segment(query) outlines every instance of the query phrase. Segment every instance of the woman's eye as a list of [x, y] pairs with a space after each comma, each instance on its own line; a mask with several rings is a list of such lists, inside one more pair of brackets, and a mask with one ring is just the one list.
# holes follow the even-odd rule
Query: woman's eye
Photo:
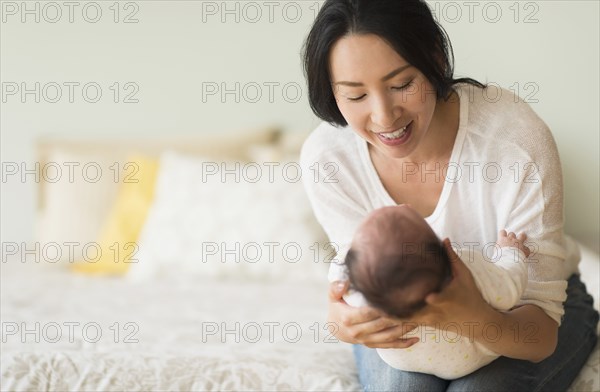
[[347, 97], [348, 100], [353, 101], [358, 101], [365, 97], [367, 95], [365, 94], [362, 95], [358, 97]]
[[[395, 86], [391, 87], [392, 90], [399, 91], [403, 90], [409, 87], [413, 81], [412, 79], [411, 81], [410, 81], [404, 85], [400, 86]], [[358, 97], [345, 97], [350, 101], [354, 101], [354, 102], [362, 100], [366, 95], [367, 94], [364, 94]]]
[[392, 87], [393, 90], [403, 90], [410, 86], [412, 82], [412, 80], [410, 81], [404, 85], [402, 86], [396, 87]]

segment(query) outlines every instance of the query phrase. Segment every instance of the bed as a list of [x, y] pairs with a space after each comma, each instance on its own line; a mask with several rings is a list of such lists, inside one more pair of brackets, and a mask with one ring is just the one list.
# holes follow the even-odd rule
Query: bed
[[[288, 273], [285, 268], [268, 276], [260, 269], [239, 272], [207, 269], [198, 274], [179, 263], [190, 251], [184, 249], [172, 260], [164, 260], [161, 268], [150, 271], [144, 268], [136, 270], [137, 279], [121, 276], [99, 276], [72, 272], [69, 261], [48, 262], [21, 258], [17, 252], [2, 260], [0, 316], [2, 320], [1, 385], [2, 391], [175, 391], [271, 390], [358, 391], [360, 387], [350, 345], [336, 341], [329, 333], [325, 322], [327, 301], [326, 263], [310, 263], [310, 274]], [[217, 153], [232, 159], [261, 160], [287, 159], [297, 153], [302, 136], [282, 137], [270, 130], [238, 143], [237, 150]], [[85, 241], [85, 235], [96, 236], [93, 228], [107, 214], [106, 205], [90, 196], [85, 202], [97, 204], [96, 216], [74, 217], [78, 232], [63, 229], [52, 233], [55, 242], [78, 236], [77, 241]], [[569, 391], [600, 391], [600, 352], [597, 346]], [[598, 310], [600, 266], [598, 255], [582, 246], [581, 273]], [[40, 161], [52, 160], [53, 148], [59, 145], [62, 150], [90, 154], [97, 142], [79, 141], [77, 146], [66, 145], [64, 141], [40, 141]], [[48, 211], [54, 202], [51, 194], [59, 189], [39, 189], [41, 228], [61, 213]], [[205, 154], [217, 151], [220, 141], [210, 140], [197, 143], [177, 143], [191, 152]], [[314, 234], [324, 244], [323, 232]], [[250, 144], [253, 156], [241, 156], [247, 152]], [[314, 222], [308, 222], [306, 227], [315, 231]], [[272, 230], [282, 234], [284, 229], [273, 226]], [[152, 235], [145, 231], [145, 238], [152, 239]], [[231, 190], [240, 198], [240, 190]], [[269, 266], [279, 265], [279, 258]], [[170, 183], [162, 185], [171, 187], [179, 185]], [[289, 203], [301, 203], [294, 198]]]

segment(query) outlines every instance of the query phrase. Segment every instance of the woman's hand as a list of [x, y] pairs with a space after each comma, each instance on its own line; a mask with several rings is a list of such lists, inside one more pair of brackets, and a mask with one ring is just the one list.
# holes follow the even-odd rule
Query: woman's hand
[[[528, 304], [516, 307], [507, 312], [500, 312], [491, 307], [483, 298], [477, 287], [470, 271], [452, 249], [449, 240], [445, 238], [444, 243], [450, 257], [453, 278], [447, 286], [439, 293], [431, 293], [425, 298], [427, 305], [410, 319], [422, 326], [427, 326], [456, 332], [458, 323], [458, 332], [464, 337], [478, 342], [498, 354], [506, 357], [532, 361], [537, 363], [551, 355], [556, 348], [558, 332], [557, 323], [552, 319], [539, 307]], [[494, 339], [490, 339], [485, 332], [485, 327], [495, 325], [494, 330], [504, 331], [509, 333], [499, 333]], [[531, 326], [536, 327], [536, 338], [527, 342], [527, 339], [516, 340], [515, 336], [526, 336], [531, 333]], [[520, 328], [516, 332], [515, 327]]]
[[450, 241], [447, 237], [443, 242], [450, 259], [452, 278], [448, 285], [441, 292], [429, 294], [425, 299], [427, 305], [410, 319], [422, 325], [443, 329], [455, 328], [457, 322], [463, 331], [469, 333], [469, 328], [463, 328], [471, 323], [483, 324], [487, 321], [486, 316], [493, 313], [493, 309], [483, 298], [469, 269], [451, 247]]
[[348, 289], [348, 282], [331, 282], [329, 293], [329, 305], [328, 326], [331, 333], [341, 341], [354, 344], [362, 344], [371, 348], [408, 348], [420, 340], [416, 337], [405, 339], [400, 337], [417, 327], [415, 323], [409, 323], [387, 317], [381, 312], [373, 308], [366, 306], [358, 308], [352, 307], [345, 302], [342, 297]]

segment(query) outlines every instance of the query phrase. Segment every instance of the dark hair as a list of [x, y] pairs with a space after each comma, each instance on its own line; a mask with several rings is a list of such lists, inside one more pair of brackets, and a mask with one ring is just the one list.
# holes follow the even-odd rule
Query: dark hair
[[[450, 259], [443, 245], [439, 242], [428, 241], [412, 251], [400, 254], [383, 256], [373, 262], [360, 261], [360, 253], [352, 248], [346, 253], [345, 263], [347, 267], [351, 287], [363, 294], [368, 303], [390, 315], [401, 318], [408, 317], [425, 305], [425, 296], [431, 292], [438, 292], [451, 276]], [[424, 294], [421, 298], [411, 301], [406, 299], [408, 293], [414, 285], [425, 282], [432, 289], [418, 294]]]
[[346, 126], [347, 123], [338, 108], [332, 90], [329, 69], [329, 57], [332, 45], [347, 34], [375, 34], [383, 39], [410, 64], [421, 71], [435, 89], [437, 98], [447, 99], [454, 84], [463, 82], [485, 88], [483, 84], [471, 78], [454, 79], [454, 57], [450, 41], [444, 29], [434, 18], [428, 5], [422, 0], [326, 0], [319, 12], [303, 46], [303, 66], [308, 85], [308, 95], [311, 108], [318, 117], [336, 126]]

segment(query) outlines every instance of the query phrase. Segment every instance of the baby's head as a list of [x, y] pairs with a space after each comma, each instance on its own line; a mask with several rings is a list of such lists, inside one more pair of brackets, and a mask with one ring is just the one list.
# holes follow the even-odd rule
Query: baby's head
[[407, 205], [384, 207], [371, 212], [358, 228], [345, 260], [348, 269], [350, 282], [353, 288], [362, 293], [371, 306], [378, 308], [390, 315], [401, 318], [408, 317], [425, 305], [425, 297], [429, 294], [440, 290], [450, 276], [450, 261], [441, 242], [427, 223], [417, 212]]

